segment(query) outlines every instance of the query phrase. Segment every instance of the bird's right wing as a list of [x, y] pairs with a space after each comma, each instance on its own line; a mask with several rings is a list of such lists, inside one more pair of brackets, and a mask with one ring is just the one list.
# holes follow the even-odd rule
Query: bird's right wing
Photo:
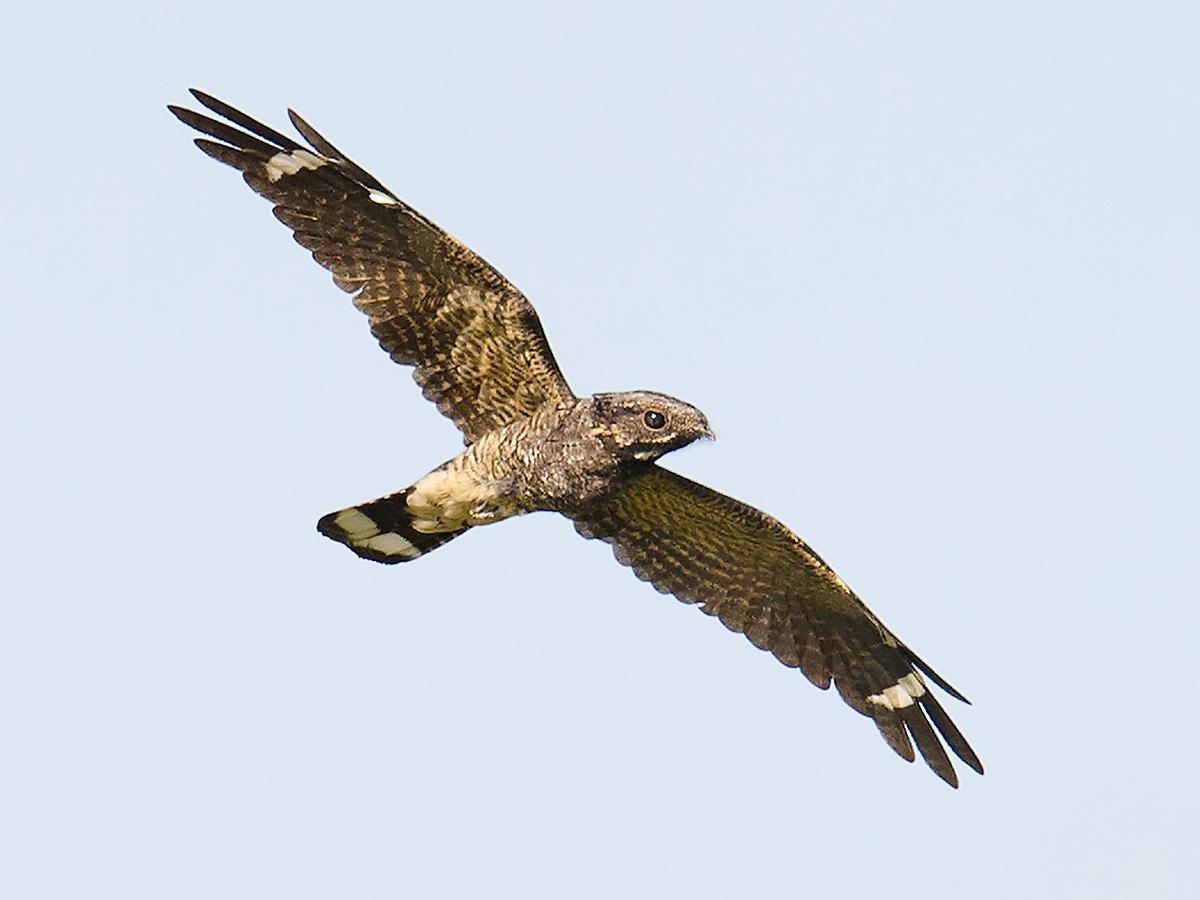
[[391, 193], [383, 185], [341, 153], [297, 115], [289, 111], [293, 124], [310, 144], [311, 150], [205, 93], [191, 91], [202, 105], [240, 128], [182, 107], [168, 107], [182, 122], [214, 138], [195, 140], [202, 151], [242, 172], [248, 185], [275, 204], [275, 214], [343, 289], [354, 294], [354, 304], [368, 316], [373, 335], [397, 363], [415, 366], [414, 376], [429, 399], [462, 430], [466, 443], [529, 414], [547, 402], [563, 405], [575, 398], [555, 361], [535, 310], [520, 292], [484, 260]]
[[862, 603], [823, 560], [782, 524], [755, 508], [652, 464], [604, 501], [573, 515], [580, 534], [612, 544], [616, 558], [658, 589], [694, 605], [790, 666], [799, 668], [822, 690], [834, 682], [845, 701], [855, 710], [872, 718], [889, 745], [905, 759], [914, 760], [912, 740], [933, 772], [955, 787], [957, 775], [933, 728], [960, 759], [982, 774], [982, 766], [972, 749], [929, 690], [922, 673], [961, 701], [965, 699], [898, 640]]

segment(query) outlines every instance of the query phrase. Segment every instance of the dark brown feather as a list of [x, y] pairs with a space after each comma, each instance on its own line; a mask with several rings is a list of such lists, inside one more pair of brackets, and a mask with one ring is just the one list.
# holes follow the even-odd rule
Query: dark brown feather
[[294, 113], [293, 121], [326, 163], [271, 179], [268, 163], [276, 154], [299, 150], [303, 146], [207, 94], [193, 92], [203, 105], [244, 130], [181, 107], [170, 107], [179, 120], [217, 140], [197, 140], [204, 152], [243, 172], [248, 185], [275, 204], [276, 216], [332, 275], [337, 286], [354, 294], [354, 304], [368, 316], [373, 335], [396, 362], [415, 367], [414, 376], [428, 398], [460, 427], [468, 444], [494, 429], [530, 415], [544, 403], [563, 405], [575, 399], [553, 356], [536, 312], [526, 298], [488, 263], [383, 188], [382, 184], [340, 153]]
[[610, 542], [618, 560], [631, 567], [639, 577], [718, 618], [730, 629], [744, 633], [756, 646], [771, 651], [786, 665], [798, 665], [814, 684], [825, 689], [832, 681], [849, 706], [873, 719], [888, 744], [904, 759], [914, 760], [913, 742], [933, 772], [955, 787], [958, 779], [934, 727], [953, 752], [978, 771], [982, 770], [972, 749], [929, 692], [909, 705], [892, 709], [869, 699], [910, 675], [921, 681], [916, 668], [928, 669], [881, 624], [822, 559], [782, 524], [758, 510], [653, 464], [634, 476], [607, 499], [572, 514], [582, 535]]

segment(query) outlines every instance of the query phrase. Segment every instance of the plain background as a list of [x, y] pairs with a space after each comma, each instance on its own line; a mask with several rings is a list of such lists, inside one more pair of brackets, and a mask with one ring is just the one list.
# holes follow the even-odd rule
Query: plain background
[[[7, 13], [0, 44], [4, 190], [0, 220], [0, 499], [0, 889], [10, 898], [1186, 897], [1195, 886], [1198, 469], [1198, 12], [1187, 3], [691, 3], [26, 4]], [[395, 191], [495, 264], [532, 299], [576, 391], [657, 388], [704, 408], [720, 440], [673, 455], [667, 465], [772, 512], [809, 541], [899, 635], [974, 700], [946, 704], [989, 768], [955, 791], [892, 755], [868, 721], [696, 611], [654, 592], [558, 516], [533, 516], [472, 534], [409, 566], [371, 566], [314, 532], [320, 514], [401, 488], [461, 449], [458, 435], [372, 342], [363, 319], [233, 172], [201, 155], [165, 108], [196, 85], [283, 129], [289, 104]]]

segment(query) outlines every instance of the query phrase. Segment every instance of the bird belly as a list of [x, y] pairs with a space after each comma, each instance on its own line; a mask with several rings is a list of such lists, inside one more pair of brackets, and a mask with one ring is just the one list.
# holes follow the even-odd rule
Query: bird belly
[[481, 477], [459, 458], [426, 475], [415, 484], [406, 501], [414, 529], [424, 533], [452, 531], [466, 527], [491, 523], [525, 511], [502, 482]]

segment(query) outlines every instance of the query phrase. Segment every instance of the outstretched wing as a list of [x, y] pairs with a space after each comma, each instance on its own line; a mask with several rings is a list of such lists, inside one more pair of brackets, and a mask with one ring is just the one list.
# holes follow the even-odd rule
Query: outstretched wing
[[428, 398], [461, 429], [468, 444], [489, 431], [526, 416], [548, 401], [563, 405], [575, 398], [555, 361], [535, 310], [521, 293], [484, 260], [399, 199], [289, 110], [290, 119], [312, 149], [280, 134], [213, 97], [193, 89], [198, 102], [240, 128], [174, 105], [168, 108], [185, 123], [216, 140], [196, 139], [201, 150], [244, 173], [246, 184], [275, 204], [275, 214], [322, 266], [330, 270], [337, 285], [354, 296], [354, 304], [368, 316], [372, 333], [396, 362], [415, 366], [414, 377]]
[[964, 703], [966, 699], [936, 674], [877, 619], [822, 559], [782, 524], [758, 510], [652, 464], [608, 499], [573, 516], [580, 534], [612, 543], [616, 558], [661, 591], [696, 605], [788, 666], [800, 668], [815, 685], [826, 690], [832, 681], [851, 708], [873, 719], [888, 744], [907, 761], [914, 761], [913, 741], [931, 769], [954, 787], [958, 776], [933, 728], [960, 759], [981, 774], [984, 770], [975, 753], [928, 689], [924, 675]]

